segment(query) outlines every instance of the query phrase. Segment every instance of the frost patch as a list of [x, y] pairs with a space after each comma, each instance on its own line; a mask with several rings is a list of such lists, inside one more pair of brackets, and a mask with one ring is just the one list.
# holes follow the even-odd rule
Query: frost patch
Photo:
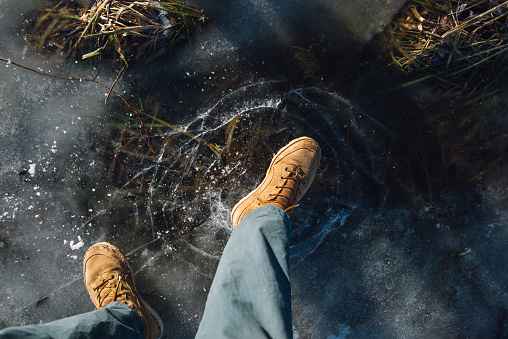
[[29, 175], [33, 177], [35, 174], [35, 170], [36, 164], [29, 164], [28, 173], [31, 174]]
[[72, 251], [77, 250], [84, 246], [84, 242], [82, 240], [80, 236], [78, 236], [78, 243], [74, 244], [74, 243], [73, 239], [69, 244]]

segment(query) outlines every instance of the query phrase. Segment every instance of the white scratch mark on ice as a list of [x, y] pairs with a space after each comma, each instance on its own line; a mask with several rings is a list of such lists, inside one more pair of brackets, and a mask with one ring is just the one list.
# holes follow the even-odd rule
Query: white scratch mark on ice
[[82, 240], [80, 236], [78, 236], [78, 243], [74, 244], [74, 241], [70, 241], [69, 245], [70, 245], [71, 250], [77, 250], [84, 246], [84, 242]]
[[29, 166], [28, 173], [33, 177], [35, 174], [35, 170], [36, 164], [29, 164]]

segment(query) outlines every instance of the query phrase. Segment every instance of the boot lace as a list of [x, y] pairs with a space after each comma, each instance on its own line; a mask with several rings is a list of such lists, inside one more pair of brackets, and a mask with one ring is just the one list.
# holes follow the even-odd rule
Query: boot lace
[[119, 274], [117, 279], [114, 274], [112, 274], [102, 278], [100, 282], [94, 289], [97, 293], [98, 308], [102, 308], [104, 303], [107, 299], [111, 300], [108, 302], [118, 301], [125, 303], [127, 303], [127, 296], [129, 292], [132, 292], [124, 282], [124, 278]]
[[256, 198], [261, 202], [262, 205], [270, 204], [270, 201], [275, 200], [279, 204], [284, 207], [284, 211], [292, 216], [292, 210], [298, 206], [296, 202], [301, 191], [302, 184], [305, 185], [305, 181], [304, 180], [305, 174], [301, 168], [297, 167], [294, 169], [287, 167], [284, 170], [289, 174], [285, 176], [283, 175], [279, 178], [283, 181], [282, 185], [277, 185], [274, 187], [280, 191], [274, 193], [270, 193], [269, 196], [274, 198], [272, 199], [265, 200], [259, 197]]

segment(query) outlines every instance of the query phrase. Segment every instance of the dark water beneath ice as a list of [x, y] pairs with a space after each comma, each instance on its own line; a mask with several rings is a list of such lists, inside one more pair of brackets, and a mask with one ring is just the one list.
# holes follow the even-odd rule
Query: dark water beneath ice
[[[199, 1], [189, 3], [203, 9], [211, 21], [205, 30], [164, 58], [131, 67], [115, 89], [138, 108], [179, 128], [145, 121], [153, 154], [149, 153], [146, 135], [130, 112], [114, 97], [104, 104], [105, 90], [92, 83], [51, 79], [5, 64], [0, 66], [1, 155], [0, 256], [0, 327], [45, 322], [94, 309], [82, 284], [81, 261], [87, 247], [98, 241], [110, 241], [122, 249], [133, 265], [141, 294], [161, 313], [166, 325], [166, 337], [190, 338], [195, 334], [219, 257], [231, 232], [229, 209], [261, 180], [273, 154], [289, 140], [305, 135], [315, 138], [322, 147], [323, 159], [315, 182], [295, 213], [291, 245], [291, 271], [295, 338], [505, 337], [507, 296], [506, 207], [508, 192], [502, 159], [505, 138], [506, 111], [503, 105], [483, 121], [478, 136], [458, 150], [460, 161], [449, 160], [456, 153], [445, 151], [457, 133], [444, 137], [439, 132], [449, 120], [431, 124], [427, 109], [432, 86], [386, 92], [400, 84], [400, 80], [382, 65], [371, 40], [396, 11], [403, 1], [374, 1], [360, 5], [352, 1]], [[0, 56], [50, 73], [86, 77], [95, 72], [87, 64], [67, 62], [61, 57], [36, 54], [25, 41], [24, 24], [42, 2], [0, 0]], [[105, 66], [98, 80], [111, 85], [117, 73]], [[219, 153], [204, 145], [204, 141], [222, 147]], [[446, 161], [455, 164], [440, 170]]]

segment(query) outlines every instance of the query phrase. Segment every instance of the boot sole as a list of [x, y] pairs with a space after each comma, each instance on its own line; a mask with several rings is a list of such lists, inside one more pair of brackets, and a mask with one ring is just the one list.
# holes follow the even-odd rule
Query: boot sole
[[[139, 294], [137, 291], [133, 269], [128, 261], [116, 246], [106, 242], [101, 242], [95, 244], [90, 247], [90, 249], [96, 246], [100, 246], [107, 247], [113, 251], [121, 260], [128, 268], [134, 284], [133, 289]], [[163, 333], [164, 327], [162, 320], [155, 310], [146, 302], [145, 302], [140, 295], [140, 300], [149, 312], [152, 317], [156, 322], [160, 330], [160, 336], [157, 338], [160, 339]]]
[[[239, 207], [245, 201], [255, 194], [265, 183], [268, 179], [268, 174], [270, 171], [278, 156], [284, 152], [286, 150], [294, 145], [294, 144], [299, 142], [303, 140], [315, 141], [315, 140], [309, 137], [301, 137], [291, 141], [289, 144], [279, 150], [275, 156], [274, 155], [271, 162], [266, 172], [264, 179], [260, 185], [259, 185], [252, 191], [246, 196], [239, 201], [233, 208], [231, 214], [231, 220], [233, 224], [233, 222], [232, 218], [235, 212]], [[303, 192], [302, 196], [307, 192], [308, 188]]]

